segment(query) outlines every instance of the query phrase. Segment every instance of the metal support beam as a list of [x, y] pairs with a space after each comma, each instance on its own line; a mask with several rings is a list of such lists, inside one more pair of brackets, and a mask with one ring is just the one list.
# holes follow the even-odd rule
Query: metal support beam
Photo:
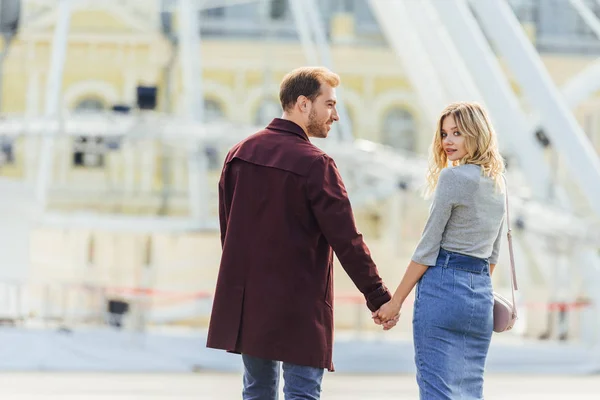
[[473, 8], [481, 20], [481, 24], [506, 62], [531, 103], [540, 111], [545, 130], [557, 149], [562, 154], [573, 178], [578, 184], [595, 213], [600, 217], [600, 161], [591, 144], [565, 103], [533, 46], [527, 38], [514, 14], [506, 2], [497, 0], [471, 2]]
[[448, 32], [436, 10], [429, 0], [414, 1], [410, 0], [402, 0], [405, 5], [407, 16], [412, 21], [423, 44], [427, 53], [431, 57], [432, 65], [436, 71], [449, 96], [449, 101], [474, 101], [483, 102], [483, 99], [475, 83]]
[[593, 11], [581, 0], [568, 0], [571, 4], [588, 26], [594, 33], [600, 39], [600, 21]]
[[[203, 101], [202, 76], [200, 61], [200, 35], [198, 7], [193, 0], [179, 0], [180, 42], [180, 52], [183, 81], [185, 116], [189, 119], [196, 122], [202, 122], [204, 107]], [[208, 208], [208, 199], [206, 185], [207, 162], [205, 153], [197, 140], [191, 138], [190, 147], [188, 151], [188, 188], [190, 207], [192, 218], [202, 222], [206, 220]]]
[[600, 90], [600, 59], [598, 59], [576, 75], [572, 77], [565, 83], [561, 89], [564, 99], [568, 106], [573, 109], [580, 105], [585, 100], [591, 96], [597, 91]]
[[424, 118], [427, 124], [434, 123], [442, 110], [448, 102], [448, 97], [428, 55], [423, 50], [424, 46], [417, 33], [415, 26], [408, 16], [404, 1], [370, 0], [371, 8], [390, 46], [399, 58], [408, 78], [417, 92], [420, 104], [424, 112]]
[[307, 16], [303, 9], [303, 4], [297, 1], [292, 1], [288, 3], [295, 21], [295, 23], [307, 62], [310, 65], [317, 65], [319, 61], [318, 53], [309, 28], [309, 24], [307, 20]]
[[318, 6], [314, 0], [306, 0], [303, 9], [305, 11], [308, 23], [312, 30], [320, 59], [323, 64], [329, 68], [333, 68], [333, 62], [330, 50], [325, 31], [319, 11]]
[[203, 122], [203, 95], [202, 80], [200, 58], [200, 34], [198, 9], [193, 0], [179, 0], [180, 58], [182, 71], [185, 114], [187, 118], [197, 122]]
[[[335, 70], [330, 48], [317, 4], [314, 0], [304, 0], [303, 4], [297, 4], [300, 2], [289, 2], [296, 21], [308, 61], [313, 60], [315, 49], [318, 56], [318, 62], [331, 70]], [[350, 141], [353, 139], [352, 128], [348, 113], [343, 100], [343, 86], [336, 89], [338, 97], [337, 109], [340, 119], [336, 129], [341, 140], [346, 141]], [[305, 31], [308, 26], [308, 32]]]
[[[67, 41], [70, 22], [72, 0], [59, 0], [58, 9], [58, 17], [54, 33], [49, 73], [45, 97], [45, 107], [44, 114], [47, 119], [58, 119], [62, 85], [63, 72], [67, 46]], [[43, 137], [38, 168], [37, 180], [35, 194], [40, 210], [45, 210], [47, 201], [47, 194], [53, 171], [53, 162], [55, 138], [57, 132], [52, 132]]]

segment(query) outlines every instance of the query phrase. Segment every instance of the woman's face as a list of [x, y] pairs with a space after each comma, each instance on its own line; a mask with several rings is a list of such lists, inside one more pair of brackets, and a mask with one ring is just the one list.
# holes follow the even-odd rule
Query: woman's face
[[454, 118], [452, 115], [448, 115], [442, 120], [441, 139], [442, 147], [448, 159], [453, 162], [462, 159], [468, 154], [465, 146], [465, 136], [459, 132]]

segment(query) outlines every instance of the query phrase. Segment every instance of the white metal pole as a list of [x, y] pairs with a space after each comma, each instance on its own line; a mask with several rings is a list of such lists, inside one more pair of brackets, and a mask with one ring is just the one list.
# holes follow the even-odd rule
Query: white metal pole
[[[66, 54], [67, 42], [71, 13], [71, 6], [72, 0], [59, 0], [58, 7], [58, 17], [54, 33], [49, 73], [45, 97], [45, 108], [44, 115], [49, 120], [58, 118], [61, 94], [63, 72]], [[52, 176], [55, 136], [57, 132], [53, 132], [46, 133], [42, 141], [38, 170], [36, 188], [36, 198], [41, 211], [45, 210], [47, 201], [47, 194], [50, 182]]]
[[[299, 11], [305, 12], [308, 24], [312, 29], [317, 46], [317, 50], [322, 64], [326, 67], [333, 70], [334, 65], [329, 44], [328, 44], [326, 35], [318, 8], [317, 3], [313, 0], [305, 0]], [[340, 139], [344, 141], [352, 141], [353, 137], [352, 128], [347, 110], [345, 106], [343, 95], [343, 88], [341, 87], [336, 89], [338, 96], [337, 108], [340, 119], [338, 123], [340, 136]]]
[[584, 100], [588, 98], [600, 88], [600, 59], [598, 59], [590, 64], [580, 72], [572, 77], [561, 87], [561, 91], [568, 106], [573, 109], [580, 105]]
[[310, 32], [307, 17], [303, 10], [303, 4], [297, 1], [290, 1], [289, 4], [295, 23], [303, 49], [308, 64], [313, 65], [318, 65], [318, 57], [316, 48]]
[[183, 82], [184, 104], [186, 112], [186, 116], [193, 121], [199, 122], [203, 122], [203, 99], [202, 82], [200, 58], [200, 35], [198, 7], [193, 0], [179, 0], [179, 27], [180, 53]]
[[527, 38], [514, 14], [506, 2], [497, 0], [472, 1], [471, 5], [479, 17], [483, 27], [508, 65], [530, 102], [538, 109], [542, 116], [542, 123], [555, 148], [563, 155], [571, 176], [579, 185], [593, 210], [600, 216], [600, 160], [592, 145], [570, 111], [543, 64], [531, 42]]
[[312, 30], [317, 46], [317, 50], [322, 63], [331, 69], [333, 62], [329, 46], [327, 42], [326, 34], [322, 22], [320, 14], [318, 10], [316, 2], [313, 0], [305, 0], [306, 4], [303, 4], [303, 9], [306, 13], [308, 23]]
[[[32, 68], [27, 75], [28, 77], [26, 100], [26, 113], [27, 117], [33, 119], [39, 117], [39, 109], [40, 103], [39, 99], [40, 91], [40, 72], [39, 72]], [[37, 160], [37, 150], [39, 149], [40, 139], [39, 137], [31, 136], [23, 138], [25, 147], [24, 156], [24, 169], [26, 180], [31, 184], [35, 184], [36, 173], [35, 169]], [[28, 129], [27, 125], [25, 129]]]
[[600, 21], [594, 12], [581, 0], [568, 0], [581, 17], [598, 38], [600, 38]]
[[[200, 62], [200, 35], [198, 6], [191, 0], [179, 0], [180, 42], [180, 54], [184, 88], [184, 94], [186, 115], [191, 121], [202, 122], [204, 109], [202, 84], [202, 72]], [[192, 217], [203, 222], [206, 220], [208, 208], [206, 181], [207, 163], [205, 152], [199, 148], [199, 141], [192, 139], [188, 151], [188, 187], [190, 207]]]
[[417, 32], [431, 59], [432, 65], [440, 77], [440, 81], [445, 87], [451, 101], [473, 101], [484, 102], [465, 64], [450, 37], [437, 12], [429, 0], [414, 1], [410, 0], [404, 0], [407, 15], [413, 22]]
[[433, 126], [439, 115], [448, 102], [448, 97], [428, 55], [423, 50], [424, 46], [417, 33], [413, 23], [408, 16], [403, 1], [370, 0], [371, 8], [390, 46], [399, 58], [408, 78], [414, 86], [428, 126]]

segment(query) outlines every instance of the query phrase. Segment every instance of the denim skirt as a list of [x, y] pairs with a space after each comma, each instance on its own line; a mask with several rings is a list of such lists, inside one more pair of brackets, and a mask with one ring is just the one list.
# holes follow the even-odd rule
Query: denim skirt
[[413, 329], [417, 378], [421, 400], [468, 400], [483, 399], [483, 379], [485, 364], [493, 329], [493, 295], [488, 260], [451, 252], [441, 249], [435, 266], [429, 267], [418, 283], [416, 289], [413, 320]]

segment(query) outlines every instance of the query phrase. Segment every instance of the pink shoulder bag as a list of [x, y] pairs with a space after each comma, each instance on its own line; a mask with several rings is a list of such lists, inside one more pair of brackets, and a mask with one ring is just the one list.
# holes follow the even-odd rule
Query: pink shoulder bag
[[510, 330], [514, 325], [517, 319], [517, 312], [515, 298], [515, 291], [518, 290], [516, 276], [512, 241], [508, 195], [508, 189], [505, 177], [504, 180], [505, 185], [506, 211], [507, 235], [511, 269], [511, 282], [512, 302], [494, 291], [494, 300], [493, 317], [494, 323], [493, 330], [498, 333]]

